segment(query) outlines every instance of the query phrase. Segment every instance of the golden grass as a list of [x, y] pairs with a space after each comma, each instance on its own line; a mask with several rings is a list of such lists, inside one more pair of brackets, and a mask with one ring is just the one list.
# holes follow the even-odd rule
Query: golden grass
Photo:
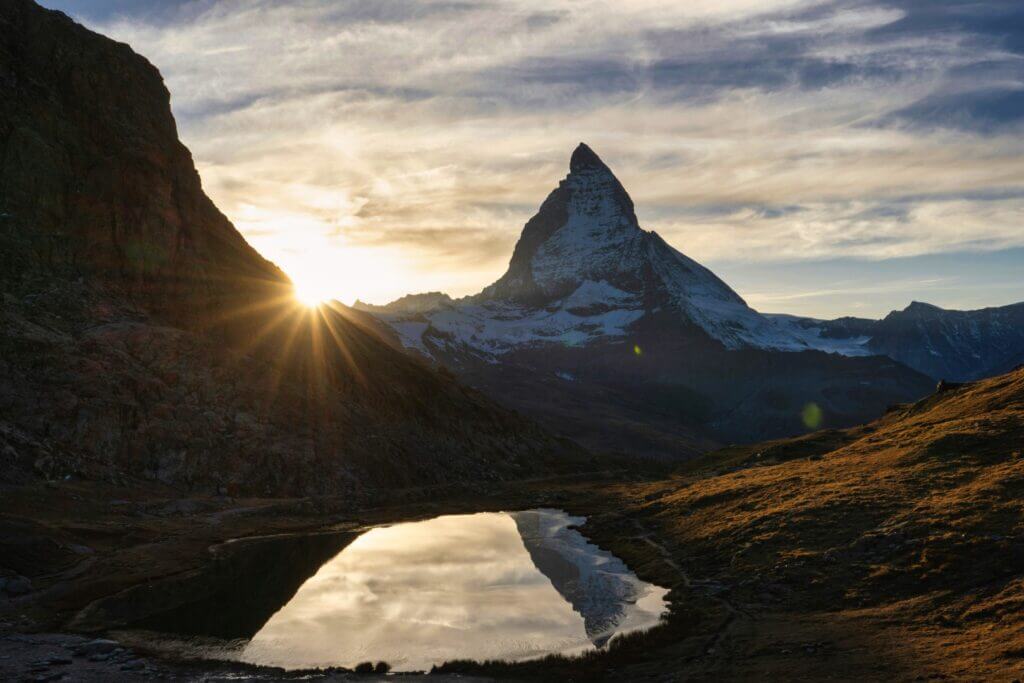
[[1024, 432], [1024, 368], [1007, 375], [962, 387], [892, 411], [875, 423], [843, 432], [825, 431], [790, 440], [725, 449], [688, 465], [667, 481], [611, 487], [622, 509], [651, 525], [689, 571], [728, 586], [730, 599], [758, 614], [748, 643], [714, 671], [742, 677], [772, 672], [789, 677], [821, 673], [819, 657], [790, 658], [792, 647], [770, 645], [767, 625], [784, 635], [793, 623], [811, 624], [833, 643], [864, 656], [835, 658], [844, 665], [828, 675], [843, 678], [946, 676], [956, 679], [1015, 678], [1024, 673]]

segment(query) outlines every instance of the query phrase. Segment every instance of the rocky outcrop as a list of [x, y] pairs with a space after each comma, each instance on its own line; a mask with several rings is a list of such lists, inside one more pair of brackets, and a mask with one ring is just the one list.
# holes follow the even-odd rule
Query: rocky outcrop
[[154, 313], [189, 325], [212, 324], [226, 311], [260, 303], [271, 291], [289, 288], [286, 276], [252, 249], [203, 192], [189, 152], [178, 139], [167, 91], [156, 69], [126, 46], [84, 29], [60, 13], [43, 10], [30, 0], [9, 0], [0, 9], [0, 208], [6, 242], [23, 241], [23, 248], [44, 271], [71, 269], [116, 289]]
[[890, 356], [934, 378], [958, 381], [966, 381], [997, 374], [1010, 368], [1015, 360], [1024, 354], [1024, 303], [971, 311], [946, 310], [929, 304], [914, 302], [902, 311], [894, 311], [874, 325], [869, 346], [874, 352]]
[[842, 318], [831, 321], [805, 321], [811, 327], [821, 329], [821, 337], [835, 339], [863, 338], [863, 347], [873, 353], [890, 357], [933, 378], [963, 382], [1001, 374], [1016, 366], [1024, 356], [1024, 303], [968, 311], [950, 310], [929, 304], [915, 301], [902, 310], [893, 311], [881, 320]]
[[28, 477], [92, 477], [118, 481], [140, 476], [178, 487], [277, 494], [320, 491], [358, 491], [369, 485], [397, 485], [517, 476], [580, 464], [580, 451], [391, 347], [344, 306], [309, 309], [296, 305], [287, 276], [253, 250], [205, 195], [188, 151], [178, 140], [166, 90], [156, 69], [126, 46], [104, 38], [28, 0], [10, 0], [0, 5], [0, 312], [0, 476], [12, 483]]

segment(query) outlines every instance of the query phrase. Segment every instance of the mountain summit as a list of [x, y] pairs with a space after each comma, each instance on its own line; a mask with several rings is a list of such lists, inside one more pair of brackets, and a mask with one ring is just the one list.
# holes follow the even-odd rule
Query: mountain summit
[[587, 310], [597, 314], [614, 309], [624, 318], [637, 318], [662, 311], [675, 312], [683, 325], [694, 325], [729, 348], [760, 346], [796, 350], [807, 347], [801, 339], [749, 308], [740, 296], [708, 269], [668, 245], [657, 233], [641, 229], [631, 197], [610, 169], [591, 148], [582, 142], [572, 154], [569, 173], [547, 197], [535, 215], [526, 224], [512, 256], [507, 272], [473, 299], [477, 302], [500, 301], [532, 307], [549, 307], [567, 303], [578, 315]]
[[537, 214], [527, 222], [516, 246], [507, 273], [480, 294], [481, 299], [502, 299], [528, 304], [541, 305], [569, 293], [583, 281], [607, 268], [620, 252], [630, 250], [642, 235], [630, 197], [613, 173], [586, 144], [580, 143], [571, 157], [569, 174], [542, 204]]
[[603, 162], [593, 150], [585, 143], [581, 142], [574, 151], [570, 160], [570, 171], [579, 171], [585, 168], [596, 168], [608, 170], [607, 166]]

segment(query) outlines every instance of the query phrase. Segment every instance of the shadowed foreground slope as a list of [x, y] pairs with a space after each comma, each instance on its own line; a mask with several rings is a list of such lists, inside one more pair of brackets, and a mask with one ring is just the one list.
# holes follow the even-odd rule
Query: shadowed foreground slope
[[809, 676], [874, 677], [886, 671], [908, 677], [931, 673], [959, 679], [1013, 679], [1024, 671], [1024, 367], [1008, 374], [948, 391], [895, 410], [868, 426], [710, 454], [690, 471], [664, 483], [620, 489], [630, 508], [648, 519], [685, 569], [725, 589], [728, 600], [741, 609], [719, 655], [698, 668], [739, 676], [806, 672]]
[[368, 484], [404, 484], [525, 475], [579, 462], [579, 451], [435, 371], [393, 350], [337, 305], [311, 310], [296, 305], [287, 276], [253, 250], [204, 194], [189, 152], [178, 140], [166, 90], [156, 69], [134, 52], [28, 0], [10, 0], [0, 4], [0, 279], [3, 293], [0, 332], [0, 477], [13, 483], [37, 476], [98, 478], [117, 482], [134, 475], [195, 488], [271, 492], [352, 491]]

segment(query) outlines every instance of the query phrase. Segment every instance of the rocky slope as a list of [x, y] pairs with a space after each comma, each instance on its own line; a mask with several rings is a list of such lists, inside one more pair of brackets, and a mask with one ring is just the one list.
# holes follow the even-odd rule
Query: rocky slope
[[811, 327], [819, 327], [823, 336], [836, 339], [864, 338], [864, 347], [875, 353], [888, 356], [934, 378], [955, 381], [967, 381], [1005, 372], [1024, 361], [1024, 303], [967, 311], [947, 310], [926, 303], [914, 302], [901, 311], [894, 311], [880, 321], [849, 319], [822, 323]]
[[365, 486], [521, 475], [579, 463], [581, 452], [391, 347], [341, 306], [309, 310], [295, 304], [289, 279], [254, 251], [204, 194], [189, 153], [178, 140], [166, 90], [156, 69], [126, 46], [104, 38], [28, 0], [10, 0], [0, 4], [0, 282], [3, 292], [0, 326], [0, 478], [16, 482], [39, 476], [101, 478], [113, 481], [139, 476], [192, 488], [275, 492], [358, 491]]
[[872, 358], [861, 335], [827, 336], [822, 328], [797, 319], [759, 314], [712, 272], [668, 245], [658, 234], [640, 228], [630, 197], [608, 167], [583, 143], [572, 154], [569, 172], [525, 226], [504, 276], [477, 295], [455, 301], [438, 293], [405, 297], [385, 306], [359, 306], [387, 324], [396, 344], [448, 367], [473, 385], [592, 447], [678, 457], [703, 449], [711, 440], [748, 440], [797, 433], [805, 429], [800, 412], [811, 403], [822, 410], [828, 425], [850, 425], [876, 416], [890, 403], [923, 395], [933, 382], [887, 358]]
[[10, 262], [31, 253], [35, 268], [70, 271], [88, 269], [91, 280], [118, 290], [156, 314], [191, 325], [214, 322], [224, 311], [261, 301], [287, 280], [278, 269], [257, 254], [203, 193], [189, 151], [179, 142], [167, 92], [156, 69], [126, 46], [89, 32], [60, 14], [47, 12], [28, 0], [12, 0], [3, 4], [0, 46], [0, 191], [4, 238], [23, 248], [4, 250], [6, 272], [29, 264]]

